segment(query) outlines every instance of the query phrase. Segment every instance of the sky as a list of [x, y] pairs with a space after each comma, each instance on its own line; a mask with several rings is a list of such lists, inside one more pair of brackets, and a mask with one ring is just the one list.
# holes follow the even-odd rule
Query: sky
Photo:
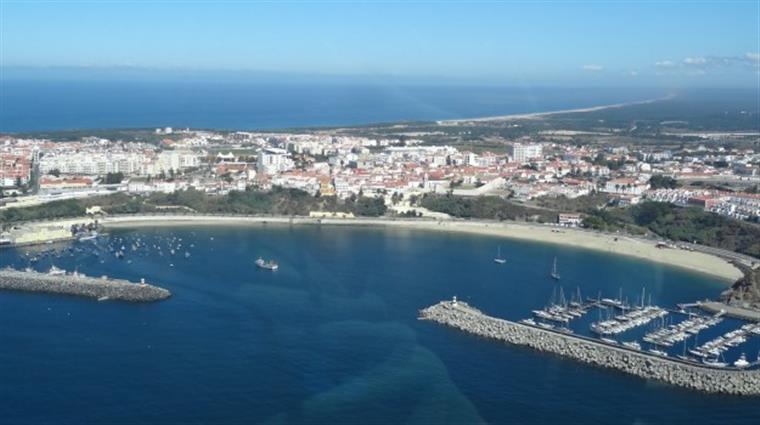
[[51, 75], [76, 69], [112, 73], [138, 70], [145, 75], [168, 75], [179, 70], [213, 74], [221, 72], [259, 72], [277, 74], [363, 76], [471, 83], [568, 85], [619, 85], [753, 87], [760, 86], [760, 1], [670, 1], [604, 2], [600, 1], [476, 2], [353, 2], [169, 1], [34, 1], [0, 0], [0, 68], [6, 76], [44, 71]]

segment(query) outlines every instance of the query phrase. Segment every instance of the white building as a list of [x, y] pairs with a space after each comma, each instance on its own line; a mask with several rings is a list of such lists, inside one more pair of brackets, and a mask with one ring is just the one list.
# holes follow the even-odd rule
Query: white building
[[286, 150], [277, 148], [264, 148], [259, 152], [257, 163], [257, 171], [266, 174], [271, 175], [290, 170], [294, 168], [294, 164], [289, 154]]
[[507, 147], [507, 152], [514, 162], [523, 163], [528, 162], [534, 159], [541, 159], [543, 154], [542, 149], [542, 145], [538, 144], [528, 144], [514, 143]]
[[645, 191], [649, 189], [649, 184], [645, 182], [641, 182], [630, 178], [621, 178], [617, 179], [613, 179], [607, 182], [604, 189], [605, 192], [619, 194], [638, 195], [642, 195]]

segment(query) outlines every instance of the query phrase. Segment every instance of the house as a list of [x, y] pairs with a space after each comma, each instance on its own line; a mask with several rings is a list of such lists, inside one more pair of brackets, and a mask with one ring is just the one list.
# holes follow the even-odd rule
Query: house
[[558, 218], [558, 223], [560, 226], [571, 227], [576, 227], [581, 224], [582, 218], [580, 214], [576, 213], [559, 213]]

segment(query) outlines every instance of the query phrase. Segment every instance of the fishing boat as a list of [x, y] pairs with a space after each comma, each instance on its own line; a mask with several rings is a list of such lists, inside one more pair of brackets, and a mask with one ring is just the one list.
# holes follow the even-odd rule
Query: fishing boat
[[256, 266], [259, 268], [267, 270], [274, 271], [278, 270], [279, 266], [275, 261], [271, 260], [267, 261], [260, 257], [255, 261]]
[[552, 270], [550, 274], [550, 277], [555, 280], [560, 280], [560, 275], [557, 270], [557, 258], [555, 257], [553, 262], [553, 266]]
[[506, 263], [506, 259], [502, 258], [501, 253], [500, 246], [499, 246], [497, 251], [497, 255], [495, 259], [494, 257], [494, 262], [500, 264], [502, 264]]

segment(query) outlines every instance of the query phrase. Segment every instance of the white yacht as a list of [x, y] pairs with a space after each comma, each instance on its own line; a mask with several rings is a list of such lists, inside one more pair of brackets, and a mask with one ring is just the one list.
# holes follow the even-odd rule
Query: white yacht
[[66, 271], [62, 269], [58, 268], [52, 265], [48, 271], [49, 276], [50, 275], [55, 275], [53, 276], [60, 275], [65, 275]]
[[498, 264], [504, 264], [506, 263], [506, 259], [502, 258], [500, 248], [500, 246], [499, 246], [497, 251], [497, 255], [494, 259], [494, 262]]
[[737, 361], [734, 362], [734, 366], [739, 368], [743, 368], [748, 367], [750, 363], [747, 361], [746, 356], [743, 352]]

